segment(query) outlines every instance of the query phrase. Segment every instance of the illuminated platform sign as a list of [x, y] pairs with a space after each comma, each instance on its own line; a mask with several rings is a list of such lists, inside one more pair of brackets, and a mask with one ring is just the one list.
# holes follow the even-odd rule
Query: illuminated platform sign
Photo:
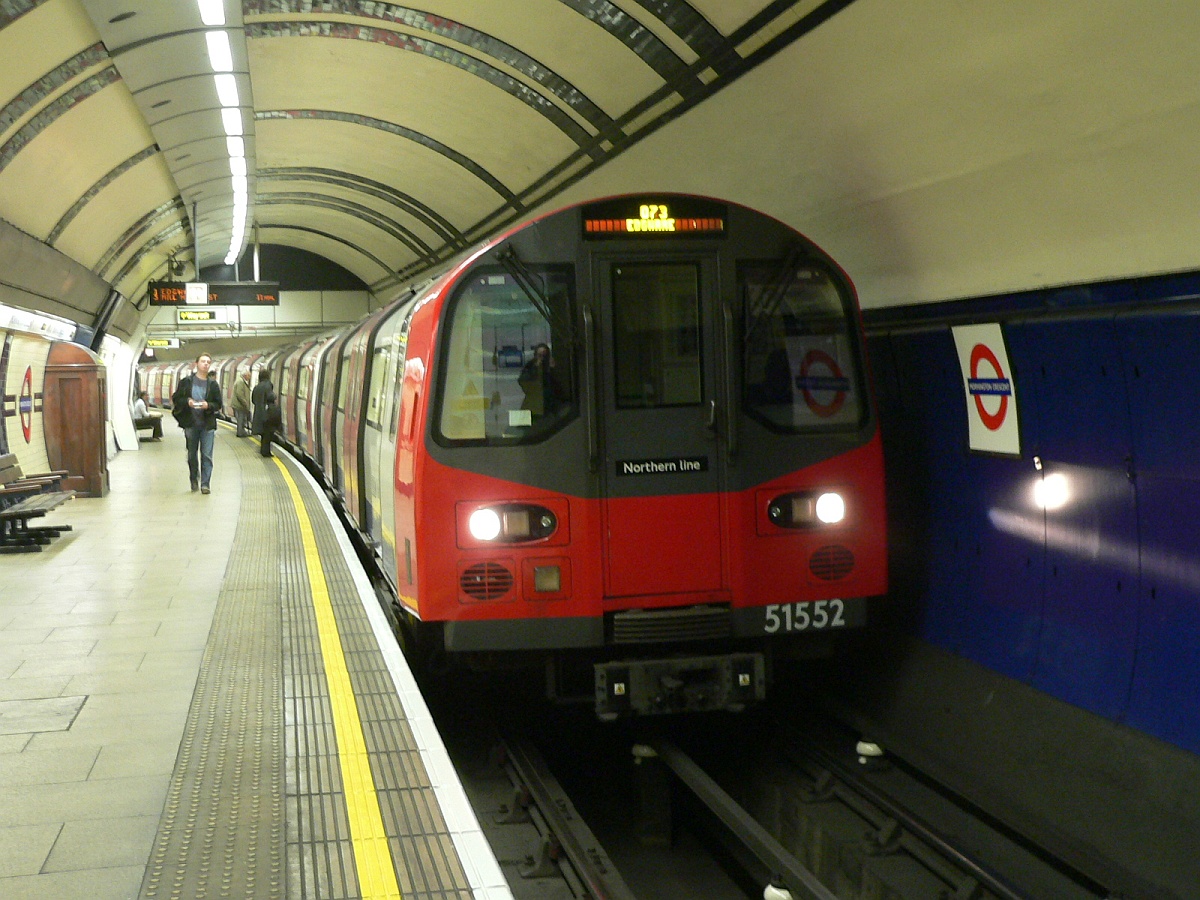
[[192, 308], [181, 308], [177, 310], [177, 322], [181, 325], [197, 325], [223, 324], [228, 321], [227, 310], [214, 308]]
[[154, 349], [170, 349], [179, 347], [179, 340], [174, 338], [167, 339], [151, 338], [146, 340], [146, 347]]
[[583, 208], [583, 236], [585, 240], [624, 238], [637, 239], [666, 237], [687, 238], [705, 238], [724, 237], [726, 230], [727, 209], [725, 205], [710, 201], [664, 195], [660, 197], [642, 197], [622, 198], [589, 205]]
[[164, 282], [149, 282], [148, 288], [149, 306], [174, 306], [197, 305], [220, 306], [279, 306], [279, 286], [277, 282], [210, 282], [206, 283]]

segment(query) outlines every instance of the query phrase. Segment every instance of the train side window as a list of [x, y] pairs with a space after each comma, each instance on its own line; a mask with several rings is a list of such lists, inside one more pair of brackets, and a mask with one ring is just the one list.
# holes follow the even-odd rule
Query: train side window
[[349, 371], [351, 362], [352, 346], [348, 341], [345, 347], [344, 347], [340, 373], [337, 406], [337, 410], [344, 413], [346, 409], [349, 390]]
[[402, 390], [407, 358], [407, 348], [408, 336], [413, 316], [418, 306], [414, 302], [405, 316], [395, 338], [396, 347], [394, 381], [390, 393], [390, 401], [391, 407], [388, 413], [389, 429], [389, 436], [394, 441], [396, 437], [399, 418], [396, 407], [402, 405]]
[[373, 356], [366, 417], [368, 424], [381, 428], [383, 404], [383, 387], [386, 382], [391, 353], [391, 347], [386, 344], [376, 345]]
[[740, 265], [738, 275], [744, 312], [744, 411], [775, 431], [788, 432], [858, 426], [865, 411], [856, 336], [857, 319], [850, 289], [823, 266], [805, 261]]
[[543, 440], [576, 415], [576, 364], [571, 330], [574, 319], [574, 271], [572, 266], [531, 266], [526, 270], [533, 284], [522, 285], [514, 276], [500, 267], [484, 266], [467, 275], [449, 307], [447, 336], [444, 341], [438, 429], [442, 440], [490, 444], [526, 443]]
[[327, 367], [322, 382], [322, 391], [321, 404], [332, 409], [335, 401], [338, 378], [333, 370], [333, 366], [338, 361], [332, 350], [326, 357], [322, 367]]

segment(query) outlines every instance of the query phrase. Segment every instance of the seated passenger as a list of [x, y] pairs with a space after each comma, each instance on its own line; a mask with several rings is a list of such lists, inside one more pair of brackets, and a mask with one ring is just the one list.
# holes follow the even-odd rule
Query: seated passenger
[[147, 402], [148, 396], [146, 392], [142, 392], [134, 403], [133, 410], [133, 419], [136, 430], [152, 428], [151, 441], [162, 441], [162, 416], [158, 414], [151, 414], [148, 409]]

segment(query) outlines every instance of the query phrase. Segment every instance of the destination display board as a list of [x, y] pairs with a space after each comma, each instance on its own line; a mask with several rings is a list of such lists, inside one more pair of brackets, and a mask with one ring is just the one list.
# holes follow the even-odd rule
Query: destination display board
[[197, 305], [220, 306], [279, 306], [279, 282], [173, 282], [151, 281], [148, 286], [149, 306], [178, 306]]
[[724, 204], [696, 198], [663, 196], [625, 197], [584, 206], [582, 215], [583, 239], [589, 240], [623, 238], [650, 239], [668, 237], [684, 238], [689, 237], [725, 237], [727, 209]]

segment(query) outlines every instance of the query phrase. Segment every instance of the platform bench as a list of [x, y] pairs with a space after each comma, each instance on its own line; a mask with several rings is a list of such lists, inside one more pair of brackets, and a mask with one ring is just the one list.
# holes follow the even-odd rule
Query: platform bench
[[[145, 419], [134, 419], [135, 434], [137, 435], [139, 442], [154, 441], [162, 441], [162, 416], [153, 414], [149, 414]], [[149, 432], [149, 436], [143, 436], [141, 432]]]
[[63, 479], [69, 476], [68, 470], [58, 470], [30, 475], [26, 475], [22, 471], [14, 453], [0, 455], [0, 491], [22, 486], [35, 485], [57, 489]]
[[39, 551], [55, 537], [72, 529], [70, 525], [30, 526], [29, 519], [42, 517], [75, 497], [75, 491], [61, 489], [62, 480], [68, 473], [62, 471], [46, 473], [31, 477], [24, 476], [12, 453], [0, 457], [0, 553]]

